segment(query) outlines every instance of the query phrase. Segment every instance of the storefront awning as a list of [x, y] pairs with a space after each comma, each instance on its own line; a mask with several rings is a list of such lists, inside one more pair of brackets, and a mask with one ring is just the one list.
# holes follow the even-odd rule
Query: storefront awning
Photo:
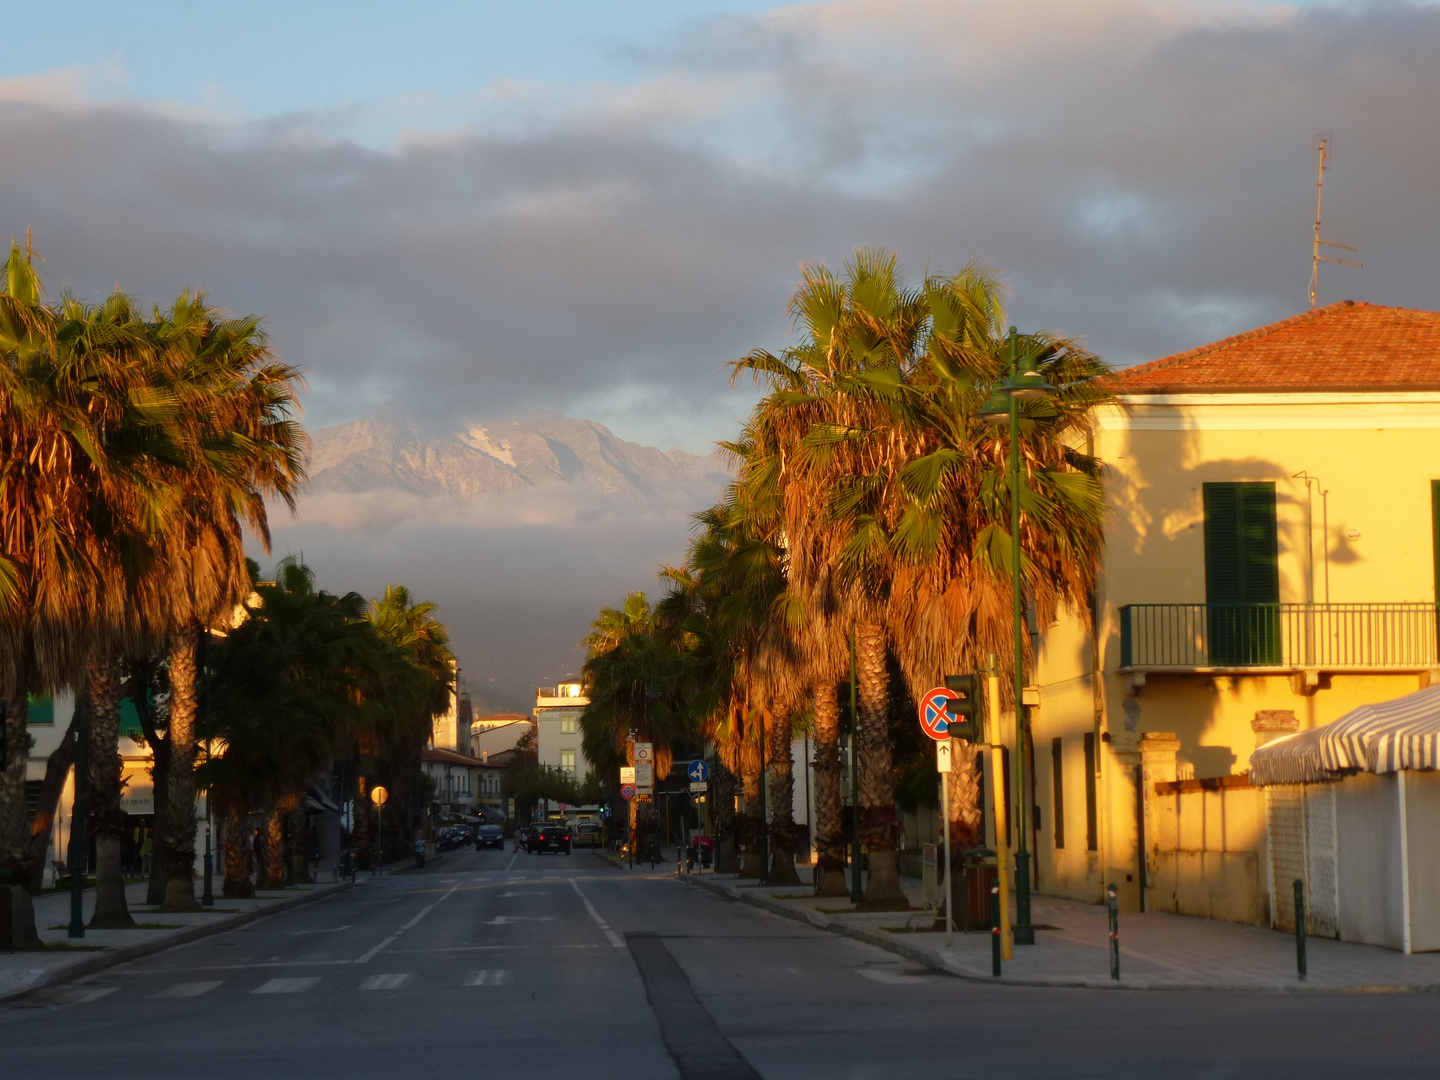
[[1250, 782], [1256, 786], [1324, 782], [1351, 772], [1391, 773], [1403, 770], [1440, 770], [1440, 683], [1392, 701], [1358, 707], [1330, 724], [1284, 737], [1256, 749], [1251, 756]]

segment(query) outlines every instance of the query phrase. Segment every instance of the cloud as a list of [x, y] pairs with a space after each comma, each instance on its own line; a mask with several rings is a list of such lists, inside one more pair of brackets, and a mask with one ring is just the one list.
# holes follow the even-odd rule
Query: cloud
[[[1324, 216], [1327, 237], [1357, 246], [1366, 269], [1322, 268], [1321, 298], [1440, 308], [1440, 9], [1396, 4], [1329, 6], [1061, 0], [844, 0], [779, 7], [759, 17], [698, 20], [659, 46], [619, 50], [628, 78], [577, 86], [504, 81], [474, 88], [472, 117], [442, 130], [414, 128], [382, 150], [339, 137], [349, 113], [240, 118], [153, 102], [87, 99], [88, 73], [69, 69], [0, 84], [0, 224], [17, 236], [32, 225], [51, 285], [94, 297], [114, 283], [160, 304], [194, 284], [234, 311], [261, 311], [279, 352], [308, 371], [310, 423], [346, 421], [384, 404], [440, 428], [538, 407], [602, 420], [625, 438], [704, 452], [710, 439], [730, 436], [753, 396], [728, 390], [725, 361], [787, 340], [786, 304], [802, 260], [840, 261], [860, 243], [895, 247], [912, 277], [980, 260], [1002, 270], [1016, 323], [1072, 333], [1119, 365], [1176, 352], [1301, 310], [1308, 280], [1316, 134], [1335, 134]], [[286, 534], [383, 584], [381, 554], [430, 574], [484, 623], [575, 615], [573, 600], [645, 585], [658, 550], [679, 557], [684, 529], [658, 524], [653, 545], [620, 521], [522, 523], [487, 535], [483, 573], [464, 547], [474, 521], [438, 521], [419, 508], [392, 509], [384, 541], [344, 549], [351, 529], [375, 528], [374, 507], [317, 506], [314, 518]], [[525, 553], [594, 568], [564, 589], [539, 579], [499, 607], [485, 605], [526, 574]]]

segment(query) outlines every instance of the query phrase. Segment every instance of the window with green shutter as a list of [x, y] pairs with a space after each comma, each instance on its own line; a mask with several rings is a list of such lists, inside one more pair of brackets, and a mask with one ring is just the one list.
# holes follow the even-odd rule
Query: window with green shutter
[[1204, 483], [1206, 585], [1209, 653], [1211, 666], [1265, 665], [1279, 663], [1279, 630], [1278, 537], [1275, 486], [1270, 482]]

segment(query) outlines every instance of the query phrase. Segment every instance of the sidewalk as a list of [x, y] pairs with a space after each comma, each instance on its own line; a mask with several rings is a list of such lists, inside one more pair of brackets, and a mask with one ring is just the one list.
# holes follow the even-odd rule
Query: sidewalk
[[[231, 929], [277, 911], [313, 901], [350, 886], [349, 882], [302, 885], [282, 890], [261, 892], [252, 900], [233, 900], [217, 895], [214, 908], [195, 913], [163, 913], [144, 904], [147, 885], [143, 882], [127, 885], [126, 897], [137, 928], [120, 930], [86, 930], [84, 938], [68, 938], [71, 898], [69, 892], [41, 893], [34, 898], [35, 919], [40, 938], [51, 948], [41, 951], [0, 952], [0, 1002], [183, 943]], [[94, 889], [84, 893], [84, 914], [87, 922], [94, 908]]]
[[[1301, 991], [1320, 992], [1440, 992], [1440, 953], [1406, 955], [1382, 948], [1315, 938], [1307, 939], [1308, 981], [1297, 980], [1295, 936], [1255, 927], [1179, 915], [1120, 913], [1121, 977], [1118, 988], [1145, 989]], [[800, 889], [762, 886], [727, 875], [688, 875], [682, 880], [787, 917], [861, 940], [947, 974], [980, 981], [1027, 986], [1117, 988], [1109, 978], [1108, 923], [1105, 907], [1041, 896], [1032, 899], [1032, 921], [1036, 928], [1036, 945], [1014, 947], [1014, 959], [1004, 963], [1001, 977], [992, 977], [990, 933], [955, 931], [953, 947], [946, 948], [944, 930], [909, 932], [909, 927], [928, 925], [920, 900], [920, 881], [902, 877], [902, 885], [916, 910], [909, 913], [856, 913], [845, 898], [817, 898], [809, 894], [810, 868], [796, 867], [805, 883]]]

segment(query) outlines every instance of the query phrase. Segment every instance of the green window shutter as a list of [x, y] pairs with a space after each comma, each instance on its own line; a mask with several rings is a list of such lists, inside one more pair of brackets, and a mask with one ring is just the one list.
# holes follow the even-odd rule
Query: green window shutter
[[1206, 588], [1207, 604], [1243, 603], [1243, 591], [1240, 514], [1238, 485], [1227, 483], [1207, 483], [1203, 485]]
[[1064, 850], [1065, 844], [1063, 745], [1062, 738], [1055, 736], [1052, 740], [1052, 783], [1054, 846], [1057, 850]]
[[1207, 602], [1214, 604], [1273, 604], [1279, 602], [1278, 577], [1278, 537], [1274, 483], [1206, 483], [1203, 488], [1204, 495]]
[[1084, 735], [1086, 817], [1086, 851], [1098, 851], [1098, 816], [1096, 775], [1097, 771], [1097, 752], [1095, 734], [1087, 731]]
[[1275, 486], [1268, 482], [1210, 483], [1204, 484], [1206, 584], [1209, 661], [1214, 666], [1272, 665], [1279, 662], [1278, 577], [1278, 537]]

